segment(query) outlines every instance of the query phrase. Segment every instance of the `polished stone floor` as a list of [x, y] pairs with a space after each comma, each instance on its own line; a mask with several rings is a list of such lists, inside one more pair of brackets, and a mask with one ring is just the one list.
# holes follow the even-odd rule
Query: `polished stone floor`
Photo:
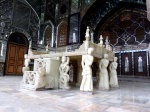
[[79, 92], [79, 88], [75, 87], [70, 90], [66, 91], [67, 90], [54, 90], [36, 91], [24, 90], [19, 88], [19, 84], [22, 78], [21, 76], [19, 77], [14, 77], [7, 76], [3, 77], [0, 77], [0, 112], [150, 112], [150, 83], [137, 82], [133, 82], [121, 81], [119, 83], [120, 87], [116, 89], [117, 88], [111, 88], [110, 91], [106, 91], [94, 90], [94, 94], [92, 95], [89, 93]]

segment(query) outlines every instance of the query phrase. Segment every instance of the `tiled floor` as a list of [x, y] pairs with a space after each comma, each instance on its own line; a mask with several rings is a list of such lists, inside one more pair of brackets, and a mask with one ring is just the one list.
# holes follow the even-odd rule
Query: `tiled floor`
[[36, 91], [24, 90], [19, 88], [19, 84], [22, 78], [23, 77], [11, 77], [6, 76], [4, 77], [0, 77], [0, 112], [150, 112], [150, 83], [135, 82], [131, 82], [121, 81], [119, 83], [120, 87], [116, 89], [117, 88], [113, 88], [112, 87], [110, 91], [100, 91], [95, 89], [93, 96], [89, 93], [80, 92], [78, 88], [71, 88], [73, 89], [67, 91], [65, 90], [54, 90]]

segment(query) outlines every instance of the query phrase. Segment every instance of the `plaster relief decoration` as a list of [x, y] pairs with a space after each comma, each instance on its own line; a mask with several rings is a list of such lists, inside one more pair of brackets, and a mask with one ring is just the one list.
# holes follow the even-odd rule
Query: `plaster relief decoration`
[[58, 45], [57, 43], [58, 47], [65, 46], [67, 43], [67, 27], [68, 27], [67, 23], [63, 22], [61, 22], [58, 27]]
[[60, 75], [59, 84], [59, 88], [64, 89], [70, 89], [69, 84], [69, 78], [70, 80], [68, 72], [70, 68], [69, 65], [69, 61], [70, 61], [69, 57], [67, 57], [63, 56], [61, 61], [63, 62], [61, 63], [59, 69]]
[[99, 77], [100, 77], [99, 81], [100, 79], [99, 84], [99, 89], [105, 90], [109, 90], [109, 81], [108, 72], [107, 68], [109, 63], [108, 56], [108, 54], [104, 54], [104, 58], [101, 59], [99, 65], [100, 70]]
[[24, 83], [31, 85], [35, 85], [35, 78], [37, 73], [35, 72], [31, 72], [27, 71], [26, 73], [26, 77], [24, 81], [23, 79]]
[[94, 50], [94, 48], [88, 48], [88, 54], [86, 55], [82, 55], [82, 61], [81, 63], [82, 67], [82, 80], [80, 88], [81, 91], [87, 91], [92, 92], [93, 90], [93, 81], [92, 74], [92, 70], [91, 66], [94, 60], [94, 56], [93, 58], [92, 53]]
[[10, 29], [12, 17], [12, 9], [13, 9], [12, 5], [12, 1], [7, 1], [9, 0], [6, 1], [2, 0], [4, 1], [0, 1], [0, 38], [3, 39], [7, 39], [9, 34], [10, 34]]
[[45, 60], [38, 60], [34, 63], [36, 63], [36, 65], [34, 69], [34, 70], [38, 71], [39, 68], [42, 68], [46, 70], [46, 64]]
[[141, 56], [139, 56], [138, 59], [138, 72], [143, 72], [143, 61]]
[[113, 63], [112, 61], [109, 66], [110, 74], [110, 86], [113, 87], [119, 87], [118, 83], [117, 72], [116, 70], [118, 65], [117, 61], [117, 57], [114, 57]]

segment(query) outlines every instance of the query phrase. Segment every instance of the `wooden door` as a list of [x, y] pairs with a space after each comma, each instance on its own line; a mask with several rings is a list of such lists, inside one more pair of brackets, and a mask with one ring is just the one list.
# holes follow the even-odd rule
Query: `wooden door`
[[[146, 52], [144, 51], [142, 52], [134, 52], [134, 75], [137, 76], [146, 76], [147, 74], [147, 61]], [[140, 61], [141, 58], [141, 63]]]
[[22, 73], [22, 68], [24, 65], [24, 55], [26, 52], [26, 48], [25, 46], [21, 46], [16, 44], [9, 44], [8, 47], [7, 59], [6, 68], [6, 74], [11, 75], [21, 75]]

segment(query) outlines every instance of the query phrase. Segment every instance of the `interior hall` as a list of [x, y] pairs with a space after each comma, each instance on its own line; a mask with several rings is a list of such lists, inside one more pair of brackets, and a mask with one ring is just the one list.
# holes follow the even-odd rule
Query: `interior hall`
[[150, 0], [0, 0], [0, 104], [0, 112], [150, 112], [150, 51]]

